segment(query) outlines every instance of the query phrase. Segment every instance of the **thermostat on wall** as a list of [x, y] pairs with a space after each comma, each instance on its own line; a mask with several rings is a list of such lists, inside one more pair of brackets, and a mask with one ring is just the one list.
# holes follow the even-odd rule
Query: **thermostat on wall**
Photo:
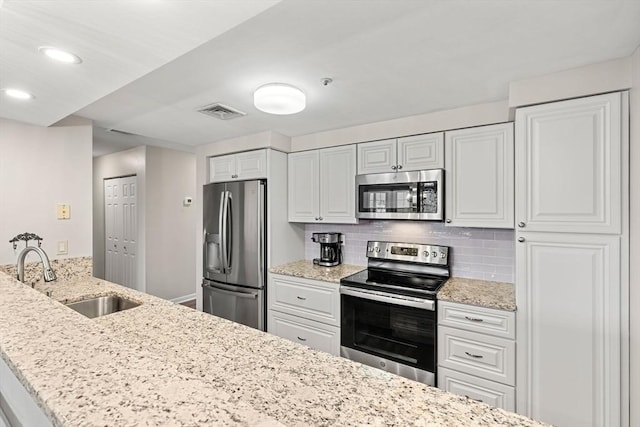
[[185, 196], [183, 200], [183, 206], [187, 207], [192, 205], [193, 200], [192, 197], [188, 196]]

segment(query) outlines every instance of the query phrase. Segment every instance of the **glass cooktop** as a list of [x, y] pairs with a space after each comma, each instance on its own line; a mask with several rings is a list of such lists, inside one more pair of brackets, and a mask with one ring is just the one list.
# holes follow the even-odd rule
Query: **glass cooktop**
[[437, 292], [446, 281], [448, 277], [426, 275], [421, 275], [378, 269], [369, 268], [342, 279], [340, 283], [344, 285], [366, 289], [376, 290], [403, 295], [435, 299]]

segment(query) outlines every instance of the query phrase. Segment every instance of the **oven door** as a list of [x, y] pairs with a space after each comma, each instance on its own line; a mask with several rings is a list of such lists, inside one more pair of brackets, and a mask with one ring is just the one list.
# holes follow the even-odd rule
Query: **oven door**
[[434, 301], [342, 286], [341, 291], [341, 356], [430, 385], [435, 385], [436, 360], [436, 331], [437, 321]]

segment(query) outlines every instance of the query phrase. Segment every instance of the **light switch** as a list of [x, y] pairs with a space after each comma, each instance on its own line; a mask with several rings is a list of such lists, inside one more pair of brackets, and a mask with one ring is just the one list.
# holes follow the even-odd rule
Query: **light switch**
[[57, 254], [59, 255], [68, 254], [68, 241], [66, 240], [64, 241], [58, 241], [57, 248]]
[[57, 207], [57, 219], [70, 219], [70, 205], [64, 204], [58, 204]]

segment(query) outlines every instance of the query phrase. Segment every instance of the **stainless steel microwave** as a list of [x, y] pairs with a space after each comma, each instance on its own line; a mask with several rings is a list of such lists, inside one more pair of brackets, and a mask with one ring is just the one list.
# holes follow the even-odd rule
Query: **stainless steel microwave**
[[398, 219], [443, 221], [444, 215], [444, 171], [440, 169], [429, 170], [361, 175], [356, 176], [357, 217], [365, 219]]

